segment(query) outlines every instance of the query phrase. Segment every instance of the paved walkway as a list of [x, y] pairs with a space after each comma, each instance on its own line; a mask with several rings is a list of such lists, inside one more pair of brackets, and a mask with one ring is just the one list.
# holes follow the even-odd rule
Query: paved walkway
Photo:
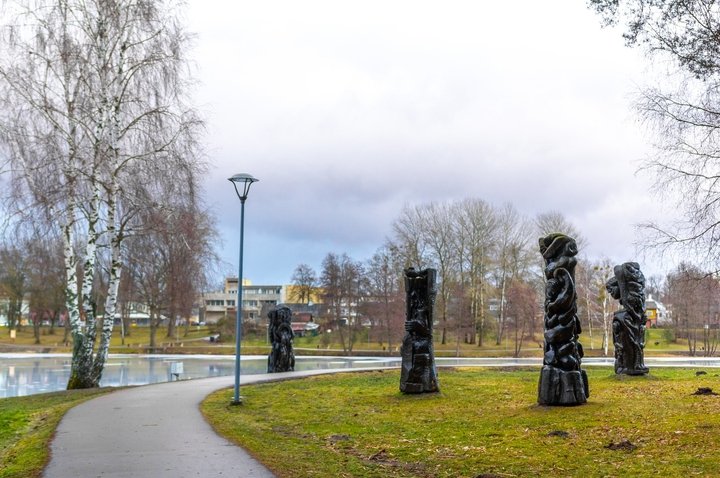
[[[199, 411], [199, 403], [213, 391], [234, 385], [234, 377], [228, 376], [143, 386], [122, 390], [93, 399], [71, 409], [62, 420], [51, 445], [52, 457], [43, 475], [46, 478], [149, 478], [218, 477], [267, 478], [275, 475], [240, 448], [218, 436], [206, 422]], [[368, 370], [343, 368], [275, 374], [246, 375], [242, 376], [242, 385], [329, 373]], [[502, 360], [498, 359], [437, 359], [446, 365], [535, 365], [540, 363], [539, 359]], [[646, 359], [646, 364], [653, 360], [652, 366], [719, 366], [717, 359], [707, 360], [692, 358]], [[606, 365], [607, 359], [595, 359], [595, 365]], [[385, 368], [381, 366], [370, 368], [374, 370]]]
[[[234, 377], [230, 376], [149, 385], [122, 390], [93, 399], [71, 409], [61, 421], [51, 445], [52, 457], [43, 474], [44, 478], [94, 478], [98, 477], [127, 478], [237, 477], [250, 478], [274, 477], [272, 473], [243, 450], [217, 435], [205, 421], [199, 410], [199, 404], [211, 392], [234, 384]], [[242, 376], [241, 384], [246, 384], [350, 370], [343, 369]]]

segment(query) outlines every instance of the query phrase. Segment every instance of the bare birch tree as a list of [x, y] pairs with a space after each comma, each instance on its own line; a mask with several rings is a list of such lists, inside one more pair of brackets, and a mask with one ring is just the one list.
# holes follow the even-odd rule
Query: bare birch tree
[[429, 259], [438, 272], [438, 299], [435, 306], [439, 309], [439, 316], [441, 323], [441, 344], [445, 344], [447, 340], [448, 324], [448, 310], [454, 278], [456, 277], [457, 256], [453, 246], [453, 206], [448, 203], [430, 203], [424, 207], [422, 229], [421, 227], [422, 238], [428, 252]]
[[532, 262], [536, 256], [535, 252], [530, 250], [531, 229], [530, 224], [511, 204], [506, 204], [499, 213], [498, 220], [499, 220], [494, 271], [494, 279], [499, 305], [496, 334], [496, 345], [500, 345], [504, 335], [507, 316], [506, 311], [507, 289], [512, 280], [524, 276], [528, 271]]
[[468, 284], [469, 304], [470, 312], [475, 328], [478, 346], [482, 347], [486, 331], [487, 309], [488, 278], [494, 246], [497, 242], [498, 222], [497, 212], [492, 206], [480, 199], [467, 199], [460, 202], [457, 207], [457, 215], [455, 219], [456, 235], [456, 242], [461, 254], [460, 262], [465, 265], [464, 270], [468, 272], [466, 279], [460, 278], [461, 282], [467, 280]]
[[[13, 174], [14, 207], [33, 208], [62, 232], [65, 259], [66, 301], [73, 338], [73, 361], [68, 388], [98, 387], [106, 360], [112, 331], [123, 259], [123, 242], [132, 232], [127, 227], [145, 206], [141, 192], [152, 181], [173, 181], [179, 172], [197, 168], [195, 136], [199, 123], [192, 109], [185, 105], [188, 79], [184, 54], [189, 38], [178, 20], [178, 7], [174, 1], [122, 0], [18, 0], [9, 4], [5, 10], [0, 75], [3, 99], [2, 138], [9, 149]], [[103, 320], [99, 322], [93, 293], [101, 247], [107, 247], [109, 262]]]

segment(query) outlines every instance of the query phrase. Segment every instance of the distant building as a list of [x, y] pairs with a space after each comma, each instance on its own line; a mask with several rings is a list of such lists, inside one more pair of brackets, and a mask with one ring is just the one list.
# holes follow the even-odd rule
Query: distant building
[[291, 325], [295, 336], [301, 337], [307, 335], [317, 335], [319, 330], [319, 325], [316, 320], [319, 315], [319, 305], [312, 302], [308, 304], [288, 303], [281, 304], [288, 307], [292, 310], [292, 320]]
[[653, 327], [667, 325], [671, 323], [671, 317], [666, 307], [660, 302], [652, 297], [652, 294], [648, 294], [645, 304], [646, 308], [646, 316], [647, 318], [646, 327]]
[[[238, 284], [238, 277], [225, 278], [224, 291], [201, 294], [199, 320], [208, 323], [215, 323], [226, 316], [234, 318], [237, 312]], [[243, 279], [243, 319], [258, 321], [263, 318], [269, 309], [283, 302], [283, 285], [252, 285], [249, 280]]]
[[[295, 304], [300, 302], [302, 293], [302, 288], [299, 286], [293, 284], [284, 286], [283, 303], [291, 303]], [[313, 287], [310, 291], [309, 303], [320, 304], [322, 300], [323, 289], [317, 287]]]
[[[10, 300], [4, 297], [0, 297], [0, 326], [8, 326], [8, 317], [7, 313], [10, 306]], [[24, 298], [20, 307], [20, 316], [18, 319], [21, 325], [28, 325], [29, 313], [29, 300], [26, 298]]]

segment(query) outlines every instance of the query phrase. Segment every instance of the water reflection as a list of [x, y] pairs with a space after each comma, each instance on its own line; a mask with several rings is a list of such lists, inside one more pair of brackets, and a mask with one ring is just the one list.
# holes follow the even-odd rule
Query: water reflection
[[[187, 379], [234, 375], [234, 356], [160, 355], [111, 355], [105, 368], [101, 382], [101, 386], [124, 386], [166, 382], [172, 380], [171, 369], [173, 363], [182, 363], [183, 372], [179, 378]], [[33, 355], [11, 354], [0, 354], [0, 398], [29, 395], [66, 389], [70, 373], [71, 356], [63, 354]], [[398, 365], [400, 359], [372, 358], [297, 357], [296, 370], [307, 370]], [[266, 373], [267, 356], [243, 356], [241, 365], [243, 375]]]

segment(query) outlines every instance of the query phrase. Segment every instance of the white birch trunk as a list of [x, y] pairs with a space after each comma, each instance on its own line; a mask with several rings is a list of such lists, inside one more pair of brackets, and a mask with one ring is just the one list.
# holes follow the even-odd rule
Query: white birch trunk
[[85, 318], [86, 325], [85, 332], [85, 353], [91, 357], [96, 337], [96, 305], [92, 293], [97, 255], [97, 243], [99, 239], [99, 235], [97, 231], [97, 227], [99, 220], [100, 194], [99, 185], [95, 182], [88, 221], [88, 228], [83, 266], [83, 279], [81, 293], [81, 305]]
[[65, 225], [63, 229], [63, 243], [66, 281], [65, 295], [66, 299], [66, 307], [68, 311], [68, 319], [73, 336], [82, 336], [80, 313], [78, 305], [78, 286], [76, 266], [76, 259], [73, 248], [74, 236], [71, 225]]
[[112, 260], [104, 316], [102, 324], [102, 330], [93, 368], [93, 375], [99, 384], [108, 354], [114, 323], [114, 319], [117, 308], [117, 301], [121, 275], [122, 266], [121, 259], [121, 235], [115, 226], [110, 231], [112, 235]]
[[603, 352], [604, 356], [608, 356], [609, 344], [609, 326], [607, 306], [607, 299], [608, 298], [604, 297], [602, 302], [603, 324]]
[[505, 305], [506, 283], [506, 275], [504, 270], [502, 274], [501, 285], [501, 291], [499, 308], [498, 327], [498, 331], [497, 336], [496, 345], [500, 345], [502, 341], [503, 333], [504, 335], [505, 315]]
[[593, 330], [592, 323], [591, 303], [590, 298], [589, 288], [586, 286], [585, 294], [586, 310], [588, 322], [589, 332], [590, 350], [594, 350]]

